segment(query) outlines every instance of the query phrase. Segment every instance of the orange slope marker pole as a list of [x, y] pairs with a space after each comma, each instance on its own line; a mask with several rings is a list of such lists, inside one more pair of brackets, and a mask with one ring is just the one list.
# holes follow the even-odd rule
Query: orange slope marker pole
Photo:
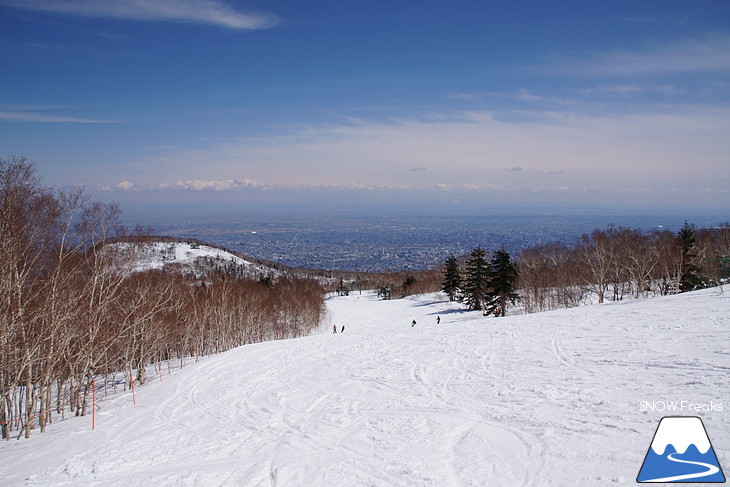
[[92, 430], [96, 429], [95, 428], [95, 381], [92, 380]]

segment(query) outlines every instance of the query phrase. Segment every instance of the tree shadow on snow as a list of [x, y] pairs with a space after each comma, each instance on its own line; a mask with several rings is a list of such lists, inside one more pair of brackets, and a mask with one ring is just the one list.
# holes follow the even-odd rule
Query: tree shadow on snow
[[446, 309], [448, 310], [444, 310], [432, 312], [427, 315], [446, 315], [457, 314], [470, 313], [474, 312], [472, 310], [464, 309]]
[[413, 307], [424, 307], [447, 303], [450, 301], [442, 300], [433, 300], [435, 301], [426, 302], [414, 305]]

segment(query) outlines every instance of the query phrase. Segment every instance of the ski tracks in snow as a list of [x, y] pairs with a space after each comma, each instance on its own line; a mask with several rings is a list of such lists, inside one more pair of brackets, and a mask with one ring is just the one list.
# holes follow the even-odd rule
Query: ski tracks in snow
[[[329, 299], [331, 324], [346, 325], [346, 332], [250, 345], [211, 357], [137, 390], [137, 406], [133, 406], [129, 392], [100, 401], [95, 432], [75, 426], [85, 419], [62, 421], [31, 440], [4, 445], [0, 477], [10, 485], [43, 486], [226, 486], [261, 487], [345, 485], [355, 487], [618, 485], [632, 483], [660, 413], [640, 412], [639, 400], [687, 399], [702, 403], [724, 400], [719, 391], [730, 390], [727, 362], [730, 339], [727, 297], [699, 294], [656, 301], [621, 303], [495, 319], [464, 311], [435, 294], [384, 302], [369, 294]], [[712, 436], [720, 450], [726, 451], [730, 423], [715, 415]]]

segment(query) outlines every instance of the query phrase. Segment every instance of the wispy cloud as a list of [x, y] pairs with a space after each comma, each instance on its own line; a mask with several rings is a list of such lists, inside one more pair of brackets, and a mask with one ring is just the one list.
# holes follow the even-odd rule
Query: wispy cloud
[[293, 203], [297, 208], [346, 196], [346, 201], [361, 201], [357, 198], [376, 199], [380, 201], [418, 201], [419, 206], [425, 204], [422, 196], [426, 193], [431, 204], [457, 197], [477, 204], [513, 202], [528, 203], [552, 201], [619, 202], [631, 206], [632, 202], [655, 203], [669, 204], [667, 195], [672, 194], [681, 200], [700, 198], [704, 195], [713, 198], [730, 194], [730, 189], [701, 187], [693, 188], [654, 188], [631, 185], [623, 186], [573, 184], [569, 185], [555, 185], [533, 184], [522, 187], [492, 184], [392, 184], [366, 185], [354, 183], [344, 184], [323, 184], [269, 183], [247, 180], [209, 180], [197, 179], [171, 183], [141, 184], [125, 180], [113, 185], [99, 184], [91, 186], [98, 192], [114, 194], [113, 198], [134, 201], [158, 197], [166, 201], [207, 201], [213, 194], [227, 201], [244, 201], [248, 198], [267, 198]]
[[61, 115], [42, 113], [30, 111], [0, 111], [0, 120], [16, 122], [30, 122], [53, 123], [77, 123], [86, 124], [109, 123], [120, 123], [119, 121], [84, 118]]
[[590, 53], [590, 59], [571, 58], [554, 59], [554, 65], [550, 70], [555, 74], [591, 76], [660, 75], [682, 73], [730, 73], [730, 36], [714, 36], [702, 39], [687, 39], [677, 42], [660, 45], [649, 45], [642, 49], [632, 50], [618, 50]]
[[[558, 186], [569, 188], [601, 187], [616, 191], [635, 186], [657, 190], [669, 187], [704, 187], [726, 172], [730, 113], [728, 109], [684, 106], [673, 110], [613, 114], [608, 113], [542, 112], [519, 120], [497, 119], [490, 112], [478, 111], [448, 114], [436, 121], [404, 120], [385, 122], [360, 121], [349, 124], [307, 127], [270, 137], [230, 139], [160, 150], [158, 154], [135, 162], [140, 181], [150, 185], [171, 173], [184, 177], [185, 183], [167, 184], [164, 189], [220, 190], [314, 187], [335, 188], [369, 187], [374, 188], [462, 188], [466, 185], [504, 190], [526, 190], [544, 185], [547, 176]], [[211, 173], [221, 177], [221, 181], [207, 182]], [[236, 180], [266, 183], [237, 183]]]
[[135, 183], [125, 180], [118, 183], [112, 188], [104, 188], [104, 190], [109, 190], [130, 191], [142, 191]]
[[455, 100], [464, 101], [476, 101], [481, 99], [481, 97], [474, 93], [461, 92], [457, 93], [451, 93], [447, 95], [447, 98]]
[[649, 16], [634, 16], [623, 19], [625, 22], [637, 24], [656, 25], [665, 25], [675, 27], [686, 27], [695, 18], [700, 15], [700, 11], [694, 10], [681, 15], [662, 14]]
[[220, 192], [256, 189], [264, 190], [273, 188], [275, 186], [260, 183], [252, 180], [240, 180], [236, 179], [216, 180], [192, 179], [189, 180], [151, 184], [140, 184], [126, 180], [121, 181], [113, 185], [103, 184], [96, 185], [97, 190], [108, 192], [130, 192], [178, 190], [187, 191], [209, 191]]
[[274, 25], [279, 21], [274, 15], [263, 13], [250, 13], [242, 12], [219, 0], [54, 0], [0, 0], [0, 6], [29, 10], [51, 12], [76, 16], [110, 18], [129, 20], [198, 23], [234, 29], [265, 29]]
[[168, 184], [164, 183], [156, 186], [159, 189], [187, 190], [194, 191], [229, 191], [251, 189], [264, 189], [265, 185], [255, 181], [251, 180], [227, 179], [229, 180], [211, 180], [194, 179], [190, 180], [180, 181], [172, 184]]
[[504, 189], [498, 185], [490, 184], [428, 184], [424, 185], [406, 184], [391, 184], [369, 185], [354, 183], [332, 184], [282, 183], [262, 182], [251, 180], [216, 180], [195, 179], [183, 181], [143, 184], [124, 180], [114, 184], [94, 184], [95, 189], [105, 192], [114, 192], [121, 193], [153, 191], [228, 192], [255, 191], [327, 191], [332, 192], [353, 191], [372, 192], [395, 191], [427, 191], [450, 192], [475, 192], [496, 191]]
[[588, 95], [598, 94], [619, 95], [632, 95], [650, 93], [654, 93], [666, 96], [677, 96], [686, 94], [687, 90], [684, 88], [669, 84], [643, 86], [636, 84], [611, 84], [609, 85], [600, 85], [593, 87], [580, 90], [580, 93]]

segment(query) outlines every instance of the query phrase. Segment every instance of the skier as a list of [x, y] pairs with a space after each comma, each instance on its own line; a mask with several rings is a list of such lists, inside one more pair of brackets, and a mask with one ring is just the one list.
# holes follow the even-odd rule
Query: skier
[[333, 333], [336, 334], [337, 332], [337, 328], [336, 324], [334, 325], [333, 326]]
[[436, 319], [437, 325], [440, 324], [440, 316], [437, 316], [437, 321]]
[[341, 329], [341, 333], [344, 333], [345, 329], [345, 325], [343, 325]]
[[412, 322], [412, 326], [413, 328], [416, 324], [416, 322], [415, 318]]

